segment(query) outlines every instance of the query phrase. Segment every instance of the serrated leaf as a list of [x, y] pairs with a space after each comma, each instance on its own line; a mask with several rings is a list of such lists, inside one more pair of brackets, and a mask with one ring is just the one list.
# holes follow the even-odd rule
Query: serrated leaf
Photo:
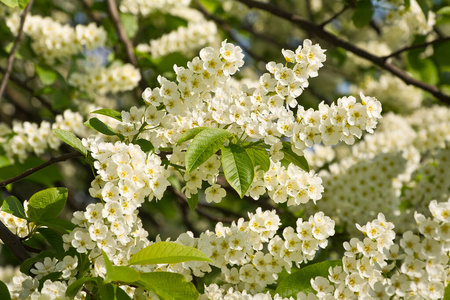
[[60, 234], [59, 234], [51, 229], [47, 228], [39, 228], [38, 230], [46, 240], [47, 240], [50, 245], [56, 252], [58, 256], [63, 256], [65, 252], [63, 245], [63, 240]]
[[75, 149], [79, 152], [83, 154], [85, 156], [87, 156], [87, 150], [84, 146], [79, 138], [77, 137], [71, 132], [65, 130], [57, 129], [52, 129], [56, 136], [57, 136], [64, 142]]
[[373, 10], [372, 5], [370, 0], [358, 0], [360, 1], [356, 2], [355, 10], [352, 17], [353, 22], [355, 26], [355, 27], [360, 28], [367, 26], [371, 21], [372, 20]]
[[25, 219], [27, 218], [22, 204], [15, 196], [10, 196], [3, 200], [3, 202], [1, 208], [2, 211], [9, 213], [15, 216], [20, 218]]
[[147, 153], [154, 149], [154, 147], [150, 141], [143, 139], [138, 139], [133, 143], [139, 145], [142, 151], [146, 153]]
[[285, 158], [288, 162], [293, 164], [299, 167], [307, 172], [311, 171], [310, 170], [308, 163], [304, 156], [300, 156], [293, 152], [289, 143], [285, 142], [283, 142], [283, 148], [281, 149], [284, 154], [284, 160]]
[[92, 118], [90, 119], [84, 123], [84, 125], [101, 133], [106, 135], [111, 136], [116, 135], [120, 137], [121, 135], [115, 132], [107, 125], [97, 118]]
[[57, 72], [56, 72], [51, 69], [37, 65], [36, 66], [36, 72], [39, 77], [44, 85], [49, 85], [53, 84], [56, 80], [58, 76]]
[[141, 273], [140, 279], [137, 283], [137, 285], [154, 292], [160, 297], [164, 299], [179, 300], [195, 300], [199, 298], [199, 294], [195, 287], [191, 282], [187, 282], [184, 276], [180, 274], [167, 272], [153, 272], [149, 273]]
[[191, 197], [186, 200], [188, 200], [188, 204], [191, 211], [195, 211], [195, 209], [198, 203], [199, 199], [199, 193], [195, 193], [197, 194], [191, 194]]
[[311, 285], [311, 279], [320, 276], [328, 279], [328, 269], [335, 266], [342, 265], [342, 260], [334, 260], [332, 261], [325, 261], [311, 265], [307, 266], [292, 274], [288, 276], [282, 281], [279, 284], [275, 292], [284, 298], [296, 297], [297, 293], [302, 292], [306, 294], [315, 292]]
[[11, 299], [10, 293], [8, 288], [4, 282], [0, 280], [0, 299], [8, 300], [12, 300]]
[[204, 261], [213, 262], [209, 257], [199, 250], [195, 248], [170, 242], [157, 242], [139, 251], [130, 258], [129, 263], [130, 265], [143, 264], [152, 264], [177, 263], [191, 261]]
[[188, 140], [192, 139], [199, 133], [204, 130], [208, 128], [209, 127], [195, 127], [183, 133], [177, 143], [177, 145], [179, 145], [184, 142]]
[[106, 275], [104, 280], [105, 284], [113, 281], [118, 281], [127, 283], [131, 283], [136, 281], [139, 280], [139, 272], [127, 266], [113, 266], [111, 262], [105, 252], [101, 251], [105, 262], [106, 271]]
[[260, 146], [249, 146], [251, 147], [246, 147], [245, 150], [251, 159], [254, 166], [260, 166], [261, 169], [266, 172], [269, 170], [270, 166], [270, 158], [268, 153], [264, 147]]
[[70, 285], [68, 286], [66, 290], [65, 295], [71, 299], [74, 299], [78, 292], [83, 286], [86, 282], [92, 281], [96, 281], [96, 278], [88, 277], [83, 277], [79, 279], [78, 279]]
[[223, 146], [224, 142], [233, 135], [226, 130], [217, 128], [206, 128], [197, 134], [193, 139], [188, 148], [186, 152], [185, 160], [186, 166], [186, 172], [188, 173], [194, 170], [206, 161]]
[[35, 222], [44, 221], [48, 219], [56, 218], [64, 207], [67, 199], [68, 189], [61, 187], [56, 188], [51, 188], [44, 190], [38, 192], [31, 196], [28, 203], [28, 208], [27, 212], [30, 221]]
[[122, 121], [122, 117], [121, 113], [112, 109], [101, 109], [91, 112], [92, 113], [98, 114], [110, 117], [115, 119], [119, 121]]
[[245, 149], [238, 145], [229, 143], [231, 144], [226, 147], [221, 147], [222, 161], [222, 166], [224, 173], [225, 177], [228, 182], [237, 192], [242, 199], [245, 194], [253, 181], [254, 175], [254, 167], [251, 159], [247, 153]]

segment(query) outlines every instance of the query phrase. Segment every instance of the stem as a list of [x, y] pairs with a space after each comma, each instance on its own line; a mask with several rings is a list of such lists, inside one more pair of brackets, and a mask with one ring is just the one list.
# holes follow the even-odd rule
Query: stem
[[22, 13], [20, 19], [20, 23], [17, 36], [8, 58], [6, 71], [1, 82], [0, 87], [0, 103], [3, 96], [4, 90], [5, 90], [8, 79], [12, 71], [13, 64], [15, 57], [15, 52], [16, 52], [21, 41], [23, 37], [23, 30], [26, 17], [31, 8], [33, 4], [34, 0], [30, 0], [29, 2]]
[[30, 257], [29, 253], [26, 250], [24, 246], [21, 242], [19, 237], [14, 234], [1, 222], [0, 223], [0, 238], [5, 245], [10, 249], [12, 253], [21, 263]]
[[16, 182], [31, 175], [32, 174], [53, 164], [75, 158], [84, 156], [81, 153], [77, 152], [71, 152], [73, 153], [68, 153], [60, 156], [51, 158], [50, 160], [39, 165], [33, 168], [28, 169], [28, 170], [21, 174], [7, 180], [0, 182], [0, 188], [2, 188], [8, 185], [8, 184]]

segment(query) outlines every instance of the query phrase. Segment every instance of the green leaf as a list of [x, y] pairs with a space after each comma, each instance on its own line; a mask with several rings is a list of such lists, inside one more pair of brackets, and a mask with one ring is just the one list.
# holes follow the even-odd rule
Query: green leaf
[[220, 5], [220, 2], [215, 0], [199, 0], [199, 1], [204, 8], [211, 14], [213, 14]]
[[410, 7], [410, 0], [405, 0], [404, 2], [406, 12], [407, 11], [408, 11]]
[[224, 143], [232, 134], [226, 130], [217, 128], [206, 128], [197, 134], [193, 139], [188, 148], [186, 152], [185, 160], [186, 166], [186, 172], [188, 173], [194, 170], [206, 161], [223, 146]]
[[342, 265], [342, 260], [333, 260], [331, 261], [325, 261], [307, 266], [292, 274], [288, 276], [282, 281], [281, 281], [276, 289], [276, 293], [278, 293], [281, 297], [285, 298], [292, 297], [296, 297], [297, 293], [302, 292], [306, 294], [310, 292], [315, 293], [314, 289], [311, 286], [311, 279], [320, 276], [328, 279], [328, 269], [335, 266]]
[[444, 291], [444, 295], [443, 300], [450, 300], [450, 284], [447, 284], [447, 285]]
[[28, 3], [30, 1], [28, 0], [0, 0], [0, 2], [2, 2], [8, 6], [10, 7], [14, 7], [19, 6], [20, 9], [24, 9]]
[[63, 272], [53, 272], [46, 275], [39, 280], [39, 283], [38, 290], [41, 290], [46, 280], [49, 280], [53, 282], [58, 280], [61, 277], [62, 273]]
[[27, 219], [22, 203], [14, 196], [10, 196], [6, 198], [2, 204], [1, 209], [3, 211], [11, 214], [15, 216], [23, 219]]
[[44, 85], [49, 85], [53, 84], [56, 80], [58, 76], [57, 72], [51, 69], [37, 65], [36, 66], [36, 71], [39, 77]]
[[183, 133], [177, 143], [177, 145], [179, 145], [188, 140], [192, 139], [199, 133], [204, 130], [208, 128], [209, 127], [195, 127]]
[[87, 150], [82, 143], [81, 140], [72, 133], [68, 131], [59, 129], [53, 129], [53, 132], [64, 142], [72, 147], [85, 156], [87, 156]]
[[98, 114], [110, 117], [115, 119], [119, 121], [122, 121], [122, 117], [121, 113], [112, 109], [101, 109], [91, 112], [92, 113]]
[[123, 136], [115, 132], [107, 125], [101, 121], [97, 118], [92, 118], [90, 119], [84, 123], [84, 125], [101, 133], [110, 136], [116, 135], [120, 137]]
[[419, 5], [426, 19], [427, 21], [428, 19], [429, 5], [427, 0], [417, 0], [417, 2]]
[[113, 266], [107, 255], [102, 250], [102, 254], [105, 262], [106, 271], [106, 275], [104, 280], [105, 284], [113, 281], [119, 281], [127, 283], [131, 283], [136, 281], [139, 280], [140, 275], [139, 272], [132, 268], [127, 266]]
[[260, 166], [261, 169], [266, 172], [269, 170], [270, 166], [270, 158], [268, 153], [264, 147], [262, 146], [256, 145], [254, 146], [246, 147], [245, 150], [252, 161], [254, 167], [259, 166]]
[[191, 194], [191, 197], [186, 200], [188, 200], [188, 204], [191, 211], [195, 211], [195, 209], [198, 203], [199, 199], [199, 193], [195, 193], [197, 194]]
[[288, 142], [283, 142], [283, 148], [281, 149], [284, 154], [284, 160], [285, 158], [288, 162], [293, 164], [299, 167], [307, 172], [311, 171], [310, 170], [308, 163], [304, 156], [300, 156], [293, 152], [291, 146]]
[[78, 279], [70, 285], [67, 288], [65, 295], [71, 299], [74, 299], [78, 292], [83, 286], [86, 282], [92, 281], [96, 281], [96, 278], [88, 277], [83, 277], [79, 279]]
[[366, 26], [370, 23], [372, 19], [373, 11], [372, 5], [370, 0], [359, 0], [356, 4], [355, 10], [353, 14], [352, 18], [354, 25], [358, 28], [362, 28]]
[[152, 264], [177, 263], [191, 261], [204, 261], [213, 262], [211, 259], [198, 249], [188, 246], [178, 244], [171, 242], [163, 242], [165, 241], [152, 244], [134, 254], [130, 259], [129, 262], [130, 265], [143, 264]]
[[6, 156], [0, 155], [0, 168], [4, 168], [3, 167], [11, 165], [11, 162], [10, 161]]
[[152, 150], [154, 149], [154, 147], [150, 141], [143, 139], [138, 139], [133, 143], [139, 145], [140, 147], [143, 152], [148, 153]]
[[195, 300], [199, 298], [199, 294], [195, 287], [191, 282], [187, 282], [184, 276], [180, 274], [167, 272], [152, 272], [150, 273], [141, 273], [140, 279], [137, 283], [137, 285], [143, 287], [144, 289], [151, 290], [157, 294], [160, 297], [164, 299], [179, 300]]
[[59, 232], [59, 233], [64, 234], [69, 233], [75, 229], [76, 225], [69, 221], [63, 219], [55, 218], [52, 218], [48, 219], [43, 220], [45, 221], [40, 221], [35, 224], [42, 226], [46, 226]]
[[28, 203], [28, 211], [29, 220], [34, 222], [43, 221], [49, 219], [56, 218], [64, 207], [67, 199], [68, 189], [61, 187], [56, 188], [51, 188], [44, 190], [38, 192], [31, 196]]
[[445, 15], [450, 15], [450, 6], [446, 6], [444, 7], [443, 7], [436, 11], [436, 14]]
[[136, 16], [132, 14], [120, 14], [120, 18], [124, 29], [127, 36], [131, 39], [134, 37], [137, 32], [139, 26], [137, 16]]
[[39, 228], [38, 230], [42, 235], [47, 240], [50, 245], [56, 252], [58, 256], [64, 256], [65, 251], [63, 245], [63, 240], [60, 234], [59, 234], [53, 230], [48, 228]]
[[0, 280], [0, 299], [7, 300], [11, 300], [11, 298], [9, 290], [7, 286], [4, 282]]
[[222, 157], [222, 165], [225, 177], [228, 182], [237, 192], [242, 199], [245, 194], [253, 181], [254, 175], [254, 167], [251, 159], [247, 153], [245, 149], [238, 145], [230, 143], [228, 147], [221, 147]]

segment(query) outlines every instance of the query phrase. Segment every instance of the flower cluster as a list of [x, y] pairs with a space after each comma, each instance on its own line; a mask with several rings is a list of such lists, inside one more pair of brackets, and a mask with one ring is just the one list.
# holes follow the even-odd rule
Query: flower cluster
[[197, 22], [189, 22], [187, 27], [180, 26], [175, 30], [156, 39], [151, 40], [149, 46], [144, 44], [139, 45], [138, 49], [143, 52], [150, 52], [153, 58], [160, 57], [173, 52], [179, 52], [190, 55], [196, 50], [203, 46], [213, 44], [217, 41], [216, 37], [217, 33], [217, 27], [213, 21], [202, 20]]
[[449, 263], [450, 255], [448, 244], [450, 237], [450, 199], [446, 202], [440, 202], [432, 201], [429, 206], [433, 218], [428, 218], [416, 212], [415, 217], [420, 235], [415, 234], [411, 231], [405, 232], [400, 240], [399, 244], [394, 243], [395, 234], [392, 223], [386, 221], [383, 215], [379, 214], [377, 219], [362, 226], [357, 225], [358, 229], [365, 235], [364, 239], [353, 238], [344, 244], [346, 251], [341, 265], [330, 269], [328, 279], [320, 277], [311, 280], [312, 286], [317, 293], [317, 297], [311, 296], [311, 299], [359, 299], [363, 297], [381, 299], [398, 299], [404, 297], [422, 299], [442, 299], [445, 287], [448, 282], [447, 275], [450, 269]]
[[332, 148], [324, 146], [319, 144], [315, 144], [310, 148], [305, 151], [304, 152], [304, 156], [306, 159], [311, 169], [315, 169], [320, 168], [334, 160], [336, 156], [335, 152]]
[[391, 9], [386, 17], [386, 22], [391, 25], [396, 27], [397, 30], [402, 29], [407, 32], [408, 36], [416, 34], [424, 35], [432, 31], [433, 27], [435, 23], [435, 15], [432, 11], [428, 11], [426, 17], [417, 0], [411, 0], [408, 6], [404, 5], [397, 5], [392, 9]]
[[[228, 287], [232, 287], [237, 291], [245, 291], [255, 293], [263, 291], [266, 286], [275, 282], [284, 267], [289, 273], [294, 262], [298, 268], [301, 263], [305, 263], [313, 259], [320, 248], [325, 248], [328, 243], [327, 238], [334, 234], [334, 222], [321, 212], [309, 217], [308, 221], [300, 219], [297, 220], [297, 228], [287, 227], [282, 231], [282, 237], [276, 234], [281, 224], [280, 219], [274, 211], [263, 211], [259, 207], [255, 213], [249, 213], [249, 222], [242, 218], [228, 227], [218, 223], [214, 232], [207, 231], [201, 234], [198, 238], [194, 238], [191, 233], [183, 234], [178, 238], [176, 242], [197, 248], [213, 259], [214, 263], [212, 265], [221, 269], [222, 280]], [[203, 276], [203, 273], [211, 270], [209, 264], [205, 262], [189, 262], [160, 268], [160, 270], [174, 271], [188, 275], [190, 268], [195, 276]]]
[[373, 77], [368, 77], [360, 84], [356, 87], [352, 87], [352, 91], [363, 90], [367, 93], [377, 98], [382, 104], [385, 111], [393, 111], [397, 113], [404, 114], [408, 113], [411, 111], [420, 107], [422, 102], [422, 91], [419, 89], [410, 85], [406, 85], [402, 80], [390, 74], [386, 73], [379, 76], [378, 80], [374, 80]]
[[120, 10], [125, 13], [130, 13], [135, 15], [139, 15], [146, 16], [157, 11], [161, 11], [166, 12], [179, 7], [187, 8], [192, 0], [148, 0], [144, 1], [134, 0], [125, 0], [120, 3]]
[[29, 226], [27, 220], [17, 217], [9, 213], [3, 212], [5, 211], [0, 211], [0, 222], [1, 222], [13, 233], [20, 237], [24, 237], [28, 236], [29, 232]]
[[98, 95], [102, 96], [108, 93], [114, 93], [126, 91], [134, 89], [138, 84], [141, 78], [140, 71], [130, 64], [126, 64], [122, 65], [113, 63], [112, 65], [107, 67], [99, 66], [90, 67], [86, 68], [85, 72], [81, 73], [76, 72], [72, 73], [68, 81], [70, 85], [74, 86], [79, 88], [93, 98]]
[[[33, 16], [29, 15], [26, 19], [24, 27], [24, 33], [30, 36], [33, 40], [32, 45], [33, 50], [42, 55], [51, 64], [55, 59], [62, 59], [81, 52], [85, 49], [90, 50], [104, 45], [106, 41], [106, 32], [102, 27], [98, 27], [94, 22], [88, 25], [78, 25], [74, 28], [68, 25], [63, 25], [55, 21], [49, 17]], [[18, 13], [13, 15], [7, 20], [7, 24], [11, 31], [16, 34], [18, 30], [20, 22], [20, 16]]]
[[79, 113], [67, 110], [61, 115], [57, 115], [54, 124], [44, 121], [39, 125], [35, 123], [27, 122], [13, 122], [13, 128], [9, 128], [6, 124], [0, 122], [0, 142], [2, 145], [7, 157], [13, 161], [16, 157], [19, 161], [23, 161], [28, 157], [28, 153], [32, 152], [40, 156], [47, 148], [58, 149], [62, 142], [52, 131], [54, 129], [61, 129], [70, 131], [76, 134], [80, 134], [84, 132], [83, 119]]

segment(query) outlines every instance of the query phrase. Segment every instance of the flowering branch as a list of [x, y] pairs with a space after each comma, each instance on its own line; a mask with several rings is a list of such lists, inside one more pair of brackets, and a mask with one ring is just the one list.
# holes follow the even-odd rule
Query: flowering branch
[[338, 47], [340, 47], [358, 56], [368, 60], [379, 67], [388, 71], [402, 80], [407, 84], [410, 84], [430, 93], [439, 100], [450, 105], [450, 96], [445, 94], [439, 89], [437, 87], [413, 78], [400, 68], [392, 64], [385, 61], [383, 57], [376, 56], [350, 43], [323, 29], [321, 26], [311, 22], [299, 16], [280, 9], [274, 5], [253, 0], [236, 0], [252, 8], [257, 8], [272, 14], [288, 21], [296, 25], [303, 30], [310, 32]]
[[5, 90], [8, 79], [12, 71], [13, 64], [15, 57], [15, 52], [16, 52], [21, 41], [23, 37], [23, 30], [26, 17], [31, 8], [33, 4], [34, 0], [30, 0], [29, 2], [22, 13], [20, 19], [20, 24], [17, 36], [8, 58], [6, 72], [5, 72], [2, 80], [0, 86], [0, 103], [3, 96], [4, 90]]
[[21, 174], [7, 180], [0, 182], [0, 188], [2, 188], [6, 186], [11, 183], [13, 183], [29, 176], [34, 173], [51, 165], [56, 163], [83, 156], [81, 153], [77, 152], [74, 152], [70, 153], [64, 154], [58, 157], [54, 157], [50, 159], [50, 160], [39, 165], [33, 168], [28, 169], [28, 170]]
[[319, 26], [323, 28], [324, 27], [331, 22], [337, 18], [349, 8], [348, 4], [347, 6], [346, 4], [344, 7], [330, 18], [327, 20], [321, 23]]
[[440, 42], [450, 41], [450, 37], [442, 37], [429, 42], [422, 43], [405, 47], [402, 48], [390, 54], [383, 57], [382, 57], [384, 61], [392, 57], [398, 56], [400, 54], [404, 52], [409, 51], [414, 49], [423, 48], [433, 44], [442, 43]]
[[21, 263], [27, 259], [31, 257], [30, 256], [24, 247], [24, 246], [21, 242], [19, 237], [14, 234], [1, 222], [0, 223], [0, 238], [5, 245], [10, 249], [12, 253]]

